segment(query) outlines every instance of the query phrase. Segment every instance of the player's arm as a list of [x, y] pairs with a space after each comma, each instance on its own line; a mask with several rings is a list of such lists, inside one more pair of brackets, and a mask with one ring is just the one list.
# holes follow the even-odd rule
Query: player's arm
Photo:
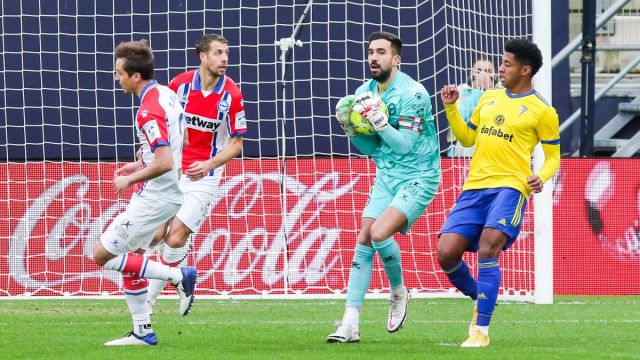
[[173, 169], [173, 160], [171, 148], [168, 143], [164, 143], [158, 145], [153, 152], [155, 156], [154, 160], [150, 164], [135, 172], [128, 175], [120, 176], [115, 176], [113, 181], [115, 188], [117, 194], [135, 183], [146, 181], [156, 178]]
[[527, 180], [527, 182], [534, 192], [538, 192], [542, 191], [543, 184], [554, 176], [560, 166], [560, 147], [559, 124], [558, 115], [552, 107], [549, 107], [544, 113], [542, 117], [539, 121], [536, 129], [538, 136], [541, 140], [545, 160], [540, 170], [537, 175], [530, 176]]
[[336, 118], [347, 136], [348, 136], [352, 144], [364, 155], [372, 155], [375, 151], [379, 142], [379, 138], [376, 136], [368, 136], [359, 134], [353, 127], [349, 117], [355, 98], [353, 95], [349, 95], [340, 99], [336, 105]]
[[[382, 140], [389, 145], [393, 152], [402, 155], [409, 153], [415, 144], [419, 136], [421, 128], [414, 128], [415, 131], [411, 131], [412, 127], [413, 121], [417, 121], [420, 126], [422, 120], [408, 113], [400, 116], [399, 127], [401, 131], [389, 125], [389, 119], [387, 114], [380, 109], [379, 99], [366, 94], [360, 94], [356, 99], [356, 103], [352, 110], [359, 112], [373, 127]], [[414, 109], [413, 93], [410, 93], [411, 98], [407, 98], [403, 99], [403, 107], [407, 109]], [[420, 105], [421, 111], [424, 112], [424, 105]], [[429, 97], [425, 94], [418, 97], [421, 98], [422, 96]]]
[[202, 179], [213, 170], [225, 164], [240, 154], [242, 150], [243, 136], [239, 135], [230, 139], [229, 143], [214, 157], [206, 161], [196, 161], [191, 164], [185, 173], [188, 178], [194, 181]]
[[445, 106], [446, 116], [454, 135], [463, 146], [468, 147], [474, 145], [477, 126], [473, 122], [474, 115], [476, 115], [477, 108], [469, 122], [466, 122], [461, 115], [456, 103], [459, 97], [459, 92], [456, 85], [445, 85], [441, 91], [441, 98], [444, 105]]

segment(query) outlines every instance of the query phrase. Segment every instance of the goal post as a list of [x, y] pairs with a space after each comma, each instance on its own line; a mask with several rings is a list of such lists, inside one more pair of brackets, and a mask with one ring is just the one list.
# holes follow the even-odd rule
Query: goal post
[[[188, 262], [199, 269], [199, 296], [284, 298], [307, 297], [344, 297], [361, 215], [375, 176], [375, 164], [352, 147], [333, 116], [335, 103], [367, 80], [366, 39], [371, 32], [381, 30], [397, 33], [402, 39], [401, 70], [422, 83], [429, 92], [442, 152], [442, 184], [431, 205], [406, 236], [398, 236], [406, 283], [416, 297], [460, 297], [439, 268], [436, 251], [438, 231], [462, 188], [470, 156], [449, 156], [448, 126], [438, 92], [444, 84], [466, 84], [474, 61], [485, 57], [497, 70], [505, 40], [516, 37], [536, 38], [537, 1], [506, 0], [499, 3], [488, 0], [377, 0], [334, 2], [291, 0], [224, 2], [149, 0], [109, 2], [2, 2], [1, 65], [0, 194], [0, 298], [35, 296], [121, 296], [120, 275], [102, 270], [91, 260], [91, 249], [112, 218], [127, 205], [127, 195], [115, 197], [110, 180], [117, 165], [132, 160], [136, 151], [132, 121], [137, 99], [122, 93], [113, 80], [113, 49], [120, 41], [148, 39], [155, 55], [156, 78], [163, 84], [179, 73], [199, 65], [192, 45], [204, 32], [217, 32], [229, 39], [231, 52], [227, 74], [239, 84], [244, 94], [248, 128], [242, 156], [228, 164], [208, 219], [195, 237]], [[526, 209], [520, 240], [500, 257], [503, 274], [501, 298], [539, 302], [540, 286], [550, 284], [549, 274], [539, 280], [537, 238], [552, 229], [549, 223], [538, 231], [536, 209], [551, 199], [534, 198]], [[369, 297], [387, 297], [388, 285], [381, 263], [375, 260]], [[281, 40], [290, 37], [304, 11], [308, 10], [297, 36], [302, 46], [293, 46], [281, 62]], [[474, 253], [465, 256], [476, 274]], [[539, 263], [551, 272], [550, 257]]]
[[[553, 304], [553, 201], [554, 179], [550, 179], [545, 185], [541, 193], [532, 195], [535, 203], [534, 216], [534, 232], [535, 242], [534, 246], [535, 260], [535, 286], [534, 301], [538, 304]], [[541, 50], [543, 57], [543, 65], [534, 79], [534, 87], [551, 105], [552, 97], [552, 68], [551, 61], [552, 57], [551, 0], [533, 1], [533, 40]], [[534, 151], [534, 173], [541, 168], [544, 161], [544, 155], [541, 144], [538, 144]]]

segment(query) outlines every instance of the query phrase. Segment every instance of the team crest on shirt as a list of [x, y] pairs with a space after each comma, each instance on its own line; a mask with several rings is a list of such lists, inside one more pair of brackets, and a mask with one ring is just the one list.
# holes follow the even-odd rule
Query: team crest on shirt
[[220, 100], [217, 105], [218, 112], [224, 113], [228, 112], [229, 108], [229, 104], [224, 100]]
[[148, 114], [148, 110], [146, 109], [145, 109], [141, 111], [141, 116], [142, 118], [146, 118]]
[[527, 111], [528, 109], [528, 107], [524, 105], [521, 105], [519, 113], [519, 115], [521, 115]]

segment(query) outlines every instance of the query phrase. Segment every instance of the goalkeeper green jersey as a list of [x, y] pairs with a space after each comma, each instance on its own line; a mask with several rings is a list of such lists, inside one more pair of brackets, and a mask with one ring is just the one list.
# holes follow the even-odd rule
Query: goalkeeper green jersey
[[[414, 80], [405, 73], [398, 71], [392, 82], [383, 94], [378, 93], [378, 82], [371, 78], [356, 90], [355, 95], [370, 91], [379, 96], [386, 105], [389, 112], [389, 123], [392, 128], [384, 131], [397, 131], [402, 134], [401, 143], [390, 144], [379, 134], [371, 136], [371, 140], [377, 142], [376, 149], [371, 155], [379, 171], [394, 178], [403, 177], [411, 178], [416, 176], [418, 172], [440, 172], [439, 142], [436, 133], [429, 94], [422, 84]], [[399, 150], [402, 146], [405, 150]]]

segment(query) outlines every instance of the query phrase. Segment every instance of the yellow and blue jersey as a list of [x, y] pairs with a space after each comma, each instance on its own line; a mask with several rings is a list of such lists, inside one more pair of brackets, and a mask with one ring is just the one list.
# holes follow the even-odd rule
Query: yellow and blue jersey
[[507, 187], [515, 189], [528, 196], [531, 190], [527, 183], [527, 177], [532, 175], [531, 158], [535, 146], [541, 141], [545, 152], [545, 163], [539, 174], [543, 182], [552, 177], [559, 167], [559, 120], [556, 111], [535, 90], [519, 95], [512, 94], [506, 89], [495, 89], [486, 91], [480, 99], [476, 108], [467, 122], [462, 118], [455, 104], [446, 104], [445, 109], [455, 135], [465, 146], [475, 145], [476, 149], [471, 161], [469, 172], [463, 190]]

